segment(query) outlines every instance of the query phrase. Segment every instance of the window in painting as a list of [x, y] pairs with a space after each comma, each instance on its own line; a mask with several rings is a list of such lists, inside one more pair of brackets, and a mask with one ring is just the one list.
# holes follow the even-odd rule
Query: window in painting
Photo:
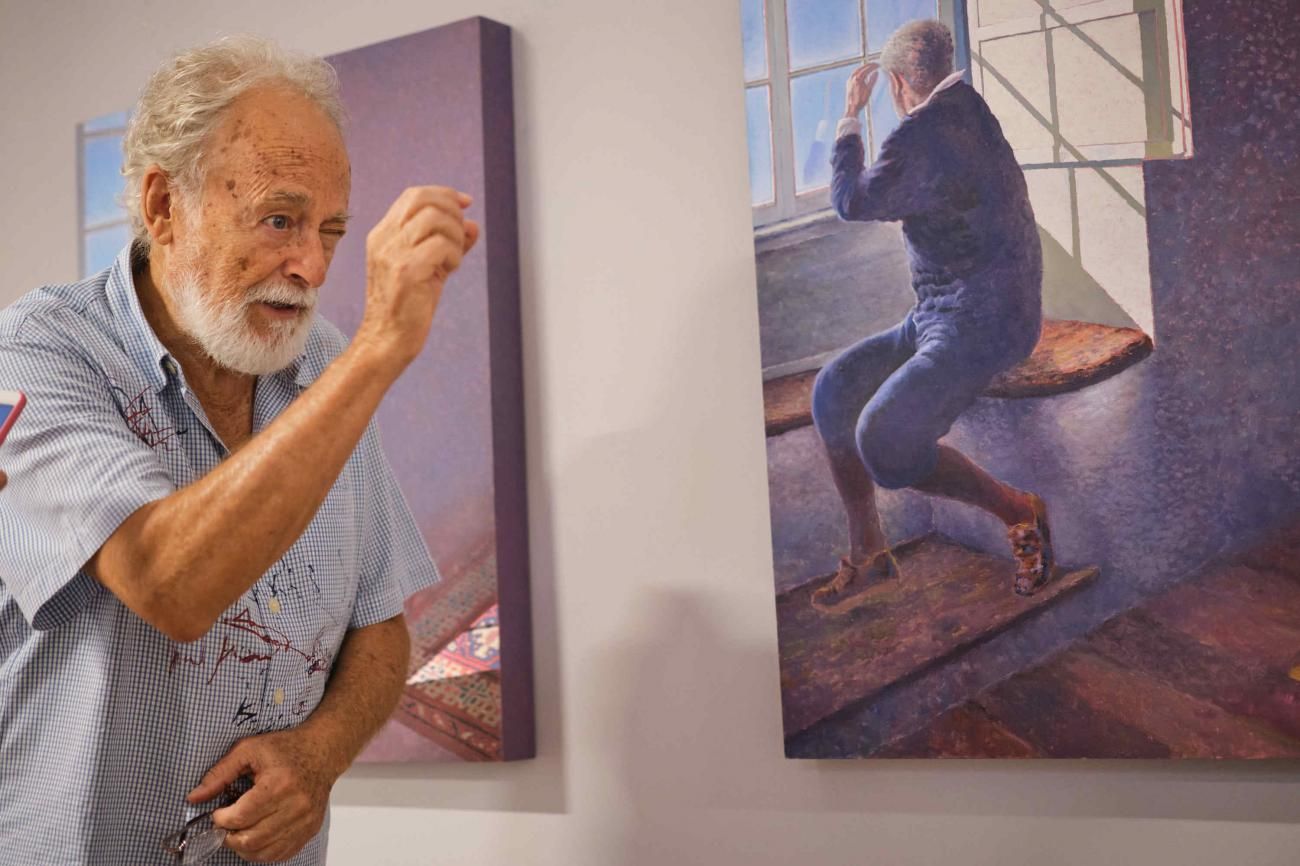
[[[865, 62], [876, 60], [887, 37], [902, 24], [912, 19], [936, 17], [954, 23], [952, 0], [741, 0], [751, 192], [755, 226], [766, 226], [828, 208], [829, 162], [836, 125], [843, 112], [845, 85], [851, 73]], [[862, 120], [869, 158], [874, 158], [882, 141], [899, 124], [886, 86], [878, 86]]]
[[122, 143], [129, 114], [122, 112], [103, 116], [79, 125], [78, 129], [79, 183], [79, 244], [80, 276], [86, 277], [108, 267], [119, 251], [128, 243], [130, 232], [128, 217], [119, 201], [125, 183], [121, 174]]

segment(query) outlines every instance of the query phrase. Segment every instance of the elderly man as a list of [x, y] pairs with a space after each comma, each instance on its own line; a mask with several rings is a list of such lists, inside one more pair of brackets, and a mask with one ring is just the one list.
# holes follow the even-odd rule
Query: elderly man
[[322, 61], [289, 54], [254, 38], [238, 38], [186, 52], [161, 67], [144, 89], [126, 137], [124, 170], [135, 239], [110, 269], [80, 283], [39, 288], [0, 314], [0, 380], [28, 392], [28, 408], [4, 447], [11, 478], [0, 508], [0, 863], [115, 866], [197, 861], [213, 848], [211, 862], [323, 863], [330, 787], [390, 713], [401, 691], [410, 649], [401, 609], [405, 594], [435, 581], [438, 575], [386, 462], [371, 418], [387, 389], [421, 350], [446, 281], [478, 238], [478, 226], [462, 215], [470, 199], [448, 188], [412, 187], [368, 234], [365, 316], [350, 346], [333, 326], [312, 316], [318, 289], [347, 226], [350, 177], [334, 71]]
[[[880, 526], [874, 487], [908, 488], [972, 504], [1005, 521], [1017, 563], [1014, 591], [1028, 596], [1049, 578], [1054, 562], [1044, 500], [998, 481], [940, 439], [995, 375], [1031, 354], [1041, 332], [1041, 248], [1023, 174], [985, 101], [953, 68], [952, 34], [941, 22], [929, 20], [906, 24], [889, 38], [878, 64], [867, 64], [850, 77], [833, 156], [832, 202], [841, 219], [902, 221], [917, 301], [902, 322], [847, 349], [823, 369], [814, 383], [812, 413], [849, 518], [850, 552], [831, 581], [814, 591], [813, 605], [834, 614], [855, 608], [871, 584], [897, 575], [898, 568]], [[879, 159], [866, 170], [859, 117], [883, 68], [901, 124], [882, 144]]]

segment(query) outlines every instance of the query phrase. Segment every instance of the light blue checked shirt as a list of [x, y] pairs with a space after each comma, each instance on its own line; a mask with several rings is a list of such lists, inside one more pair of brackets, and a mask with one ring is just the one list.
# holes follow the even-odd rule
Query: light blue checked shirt
[[[127, 249], [111, 268], [83, 282], [39, 288], [0, 313], [0, 385], [25, 391], [29, 402], [0, 453], [11, 481], [0, 497], [0, 861], [3, 866], [142, 866], [175, 863], [160, 841], [202, 811], [183, 800], [208, 769], [243, 737], [293, 726], [310, 714], [321, 698], [344, 633], [400, 614], [405, 596], [438, 580], [435, 567], [382, 452], [373, 421], [310, 526], [288, 552], [198, 641], [184, 645], [169, 639], [132, 613], [81, 568], [130, 513], [207, 474], [227, 455], [177, 364], [149, 328], [135, 292]], [[346, 341], [336, 328], [318, 318], [303, 356], [289, 369], [257, 380], [253, 421], [255, 433], [269, 425], [342, 349]], [[297, 866], [324, 863], [327, 827], [291, 862]], [[242, 863], [225, 848], [209, 863]]]

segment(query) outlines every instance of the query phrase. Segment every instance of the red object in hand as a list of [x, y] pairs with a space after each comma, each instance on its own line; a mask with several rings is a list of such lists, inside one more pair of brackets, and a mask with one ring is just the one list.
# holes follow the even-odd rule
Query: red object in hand
[[4, 441], [9, 431], [26, 405], [26, 397], [21, 391], [4, 391], [0, 390], [0, 442]]

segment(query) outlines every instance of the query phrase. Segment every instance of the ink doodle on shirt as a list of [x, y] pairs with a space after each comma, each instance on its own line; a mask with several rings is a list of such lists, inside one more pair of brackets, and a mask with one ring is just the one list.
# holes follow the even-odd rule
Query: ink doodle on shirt
[[176, 435], [183, 435], [188, 431], [174, 426], [160, 426], [156, 419], [156, 408], [149, 399], [150, 389], [146, 388], [139, 392], [135, 397], [127, 399], [127, 391], [116, 385], [110, 384], [110, 388], [126, 402], [121, 411], [128, 427], [138, 438], [152, 449], [163, 447], [168, 450], [174, 447], [171, 441]]

